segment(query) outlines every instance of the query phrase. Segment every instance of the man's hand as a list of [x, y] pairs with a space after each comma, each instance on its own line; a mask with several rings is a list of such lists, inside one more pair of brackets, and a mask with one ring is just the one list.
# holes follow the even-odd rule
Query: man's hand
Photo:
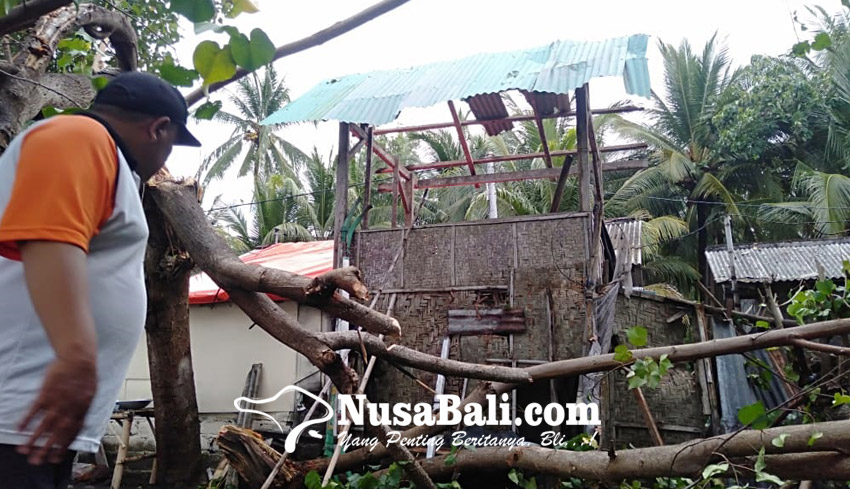
[[[44, 415], [27, 444], [18, 448], [22, 453], [29, 454], [29, 463], [41, 464], [47, 455], [52, 463], [61, 461], [65, 451], [81, 429], [97, 386], [97, 339], [90, 303], [85, 252], [77, 246], [56, 242], [31, 241], [19, 244], [28, 289], [32, 302], [56, 355], [56, 359], [48, 368], [39, 396], [21, 423], [19, 430], [25, 430], [37, 415]], [[46, 437], [46, 443], [38, 442]]]
[[[20, 431], [26, 430], [36, 416], [43, 415], [41, 422], [36, 426], [31, 437], [26, 444], [17, 448], [20, 453], [29, 455], [29, 463], [36, 465], [43, 463], [46, 459], [52, 463], [59, 463], [63, 460], [66, 448], [71, 444], [82, 427], [86, 414], [97, 389], [97, 372], [94, 364], [68, 361], [58, 357], [49, 367], [39, 396], [19, 426]], [[47, 442], [37, 447], [34, 443], [43, 436], [48, 436]]]

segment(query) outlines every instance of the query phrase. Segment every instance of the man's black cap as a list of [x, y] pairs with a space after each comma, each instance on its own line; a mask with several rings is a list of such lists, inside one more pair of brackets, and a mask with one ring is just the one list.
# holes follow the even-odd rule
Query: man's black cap
[[97, 95], [94, 102], [98, 104], [108, 105], [131, 111], [147, 114], [153, 116], [167, 116], [181, 129], [175, 145], [200, 147], [201, 143], [189, 132], [186, 126], [188, 118], [188, 108], [184, 98], [176, 88], [158, 77], [150, 74], [139, 72], [128, 72], [120, 75], [111, 80]]

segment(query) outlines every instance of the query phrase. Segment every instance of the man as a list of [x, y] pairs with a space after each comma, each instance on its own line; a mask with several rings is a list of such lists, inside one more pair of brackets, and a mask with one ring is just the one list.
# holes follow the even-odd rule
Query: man
[[0, 158], [0, 485], [5, 488], [66, 488], [74, 454], [78, 451], [96, 452], [145, 323], [146, 305], [143, 265], [148, 231], [140, 197], [140, 187], [164, 165], [174, 145], [201, 146], [186, 128], [188, 109], [178, 90], [156, 77], [141, 73], [127, 73], [114, 78], [97, 96], [91, 112], [78, 115], [57, 116], [35, 124], [16, 137]]

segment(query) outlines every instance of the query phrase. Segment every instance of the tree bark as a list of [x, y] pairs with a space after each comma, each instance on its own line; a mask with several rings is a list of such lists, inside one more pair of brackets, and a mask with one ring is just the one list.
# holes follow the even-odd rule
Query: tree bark
[[708, 231], [706, 227], [709, 209], [707, 204], [701, 203], [696, 203], [697, 219], [697, 233], [698, 241], [697, 252], [698, 270], [700, 274], [700, 280], [708, 286], [709, 282], [707, 261], [705, 254], [708, 244]]
[[68, 74], [45, 74], [59, 41], [80, 27], [95, 35], [110, 35], [122, 67], [133, 69], [136, 65], [136, 36], [128, 20], [122, 15], [91, 4], [82, 4], [78, 10], [72, 6], [63, 7], [44, 16], [38, 20], [32, 33], [24, 42], [24, 48], [16, 55], [11, 63], [4, 63], [0, 69], [0, 154], [15, 135], [45, 107], [50, 106], [61, 109], [73, 107], [87, 108], [96, 93], [86, 77]]
[[201, 472], [200, 426], [191, 354], [188, 297], [188, 286], [192, 263], [187, 253], [180, 249], [179, 244], [165, 224], [161, 214], [151, 199], [146, 198], [145, 208], [150, 234], [145, 262], [146, 285], [148, 297], [148, 310], [146, 325], [148, 354], [156, 424], [157, 469], [161, 483], [184, 484], [196, 482]]

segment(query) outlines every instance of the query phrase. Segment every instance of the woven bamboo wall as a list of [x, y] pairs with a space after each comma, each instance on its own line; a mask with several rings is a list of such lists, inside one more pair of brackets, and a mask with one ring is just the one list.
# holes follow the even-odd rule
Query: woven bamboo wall
[[[508, 219], [418, 228], [410, 231], [405, 252], [390, 275], [385, 274], [401, 244], [402, 230], [360, 231], [355, 239], [354, 260], [363, 271], [368, 288], [400, 289], [443, 288], [470, 286], [510, 286], [512, 267], [514, 271], [514, 306], [524, 309], [528, 333], [515, 335], [514, 348], [516, 359], [548, 360], [550, 340], [547, 289], [551, 290], [553, 298], [553, 354], [556, 360], [581, 355], [580, 337], [584, 320], [582, 288], [586, 258], [585, 214], [559, 214], [521, 219]], [[471, 309], [490, 306], [500, 307], [509, 305], [508, 290], [474, 291], [398, 293], [393, 313], [402, 326], [401, 344], [438, 356], [447, 330], [447, 310], [452, 309]], [[374, 374], [370, 395], [377, 401], [398, 400], [428, 402], [433, 397], [419, 385], [385, 363]], [[452, 338], [450, 358], [482, 363], [487, 359], [510, 358], [507, 337], [500, 336]], [[448, 379], [446, 393], [460, 393], [463, 379]], [[422, 381], [431, 386], [435, 385], [436, 375], [416, 372]], [[376, 307], [385, 312], [389, 299], [389, 294], [383, 296]], [[476, 384], [471, 381], [467, 387], [470, 391]]]
[[[672, 444], [703, 436], [708, 416], [703, 413], [703, 394], [692, 363], [681, 363], [674, 366], [655, 389], [644, 388], [643, 392], [660, 431], [665, 444]], [[686, 320], [678, 319], [669, 324], [666, 320], [681, 311], [680, 305], [672, 302], [636, 297], [628, 299], [621, 295], [618, 299], [615, 317], [615, 334], [620, 333], [620, 337], [625, 340], [624, 329], [635, 326], [642, 326], [648, 329], [648, 347], [694, 342], [696, 317], [692, 312]], [[614, 441], [617, 448], [653, 445], [643, 417], [626, 382], [624, 373], [612, 373], [613, 384], [611, 388], [612, 400], [610, 404], [615, 427]]]
[[[528, 331], [514, 338], [514, 358], [546, 361], [550, 359], [550, 349], [555, 360], [581, 356], [584, 325], [583, 288], [587, 258], [586, 214], [559, 214], [553, 215], [435, 226], [410, 230], [404, 253], [390, 274], [386, 273], [401, 244], [403, 230], [376, 230], [357, 233], [352, 254], [355, 263], [362, 269], [369, 289], [431, 289], [470, 286], [510, 286], [513, 267], [513, 305], [524, 310]], [[393, 313], [402, 326], [401, 344], [439, 357], [448, 326], [447, 310], [508, 306], [508, 290], [485, 291], [423, 292], [398, 293]], [[695, 437], [704, 422], [699, 387], [693, 374], [677, 367], [656, 390], [645, 389], [648, 403], [662, 425], [675, 428], [661, 431], [667, 444]], [[687, 331], [680, 320], [668, 325], [666, 319], [678, 311], [674, 306], [655, 300], [620, 297], [616, 306], [616, 332], [637, 325], [648, 327], [651, 346], [685, 342]], [[611, 393], [617, 445], [647, 446], [651, 444], [642, 418], [621, 374], [615, 374]], [[412, 380], [385, 363], [379, 362], [369, 385], [368, 397], [377, 402], [432, 402], [433, 396]], [[482, 364], [487, 359], [510, 359], [508, 337], [494, 336], [452, 337], [449, 358]], [[445, 393], [460, 394], [464, 379], [448, 378]], [[436, 375], [416, 370], [417, 377], [430, 386], [435, 386]], [[391, 294], [383, 294], [376, 307], [386, 312]], [[552, 294], [552, 333], [551, 337], [547, 292]], [[467, 393], [475, 387], [475, 381], [468, 381]]]

